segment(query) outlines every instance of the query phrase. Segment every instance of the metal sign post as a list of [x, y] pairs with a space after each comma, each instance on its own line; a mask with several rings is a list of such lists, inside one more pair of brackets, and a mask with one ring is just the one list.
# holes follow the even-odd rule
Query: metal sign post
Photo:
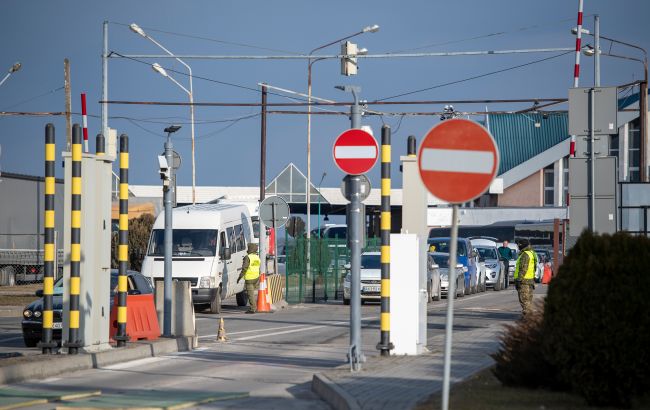
[[450, 254], [448, 277], [447, 308], [446, 320], [444, 353], [443, 384], [442, 409], [447, 410], [449, 401], [450, 374], [451, 366], [452, 333], [453, 327], [453, 305], [456, 293], [456, 274], [457, 254], [458, 220], [458, 204], [452, 204], [452, 218]]
[[350, 337], [349, 360], [352, 371], [357, 371], [361, 369], [361, 364], [365, 359], [362, 354], [361, 333], [361, 292], [360, 269], [361, 250], [360, 229], [361, 198], [360, 191], [361, 177], [357, 175], [347, 175], [345, 178], [348, 192], [351, 200], [348, 227], [348, 231], [350, 251], [351, 279], [350, 327]]

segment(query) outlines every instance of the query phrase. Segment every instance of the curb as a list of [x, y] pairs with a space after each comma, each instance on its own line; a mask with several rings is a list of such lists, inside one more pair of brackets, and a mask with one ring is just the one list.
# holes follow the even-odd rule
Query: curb
[[361, 408], [357, 401], [347, 392], [323, 374], [314, 374], [312, 381], [312, 391], [318, 395], [322, 399], [327, 402], [330, 406], [336, 410], [361, 410]]
[[130, 344], [125, 348], [115, 349], [94, 353], [71, 355], [31, 356], [28, 357], [40, 359], [0, 367], [0, 385], [14, 383], [30, 379], [41, 379], [56, 376], [64, 373], [101, 367], [113, 364], [171, 353], [191, 350], [193, 345], [193, 337], [179, 337], [171, 339], [161, 339], [152, 342], [142, 341]]

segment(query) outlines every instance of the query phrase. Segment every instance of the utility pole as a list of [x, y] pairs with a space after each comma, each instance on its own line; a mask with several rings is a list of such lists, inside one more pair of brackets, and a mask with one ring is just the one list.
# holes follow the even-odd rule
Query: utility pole
[[[103, 41], [102, 64], [102, 97], [103, 101], [108, 101], [108, 21], [103, 21]], [[102, 133], [107, 140], [109, 139], [108, 124], [108, 103], [102, 103], [101, 120], [101, 125]]]
[[71, 151], [72, 128], [71, 119], [71, 91], [70, 70], [70, 66], [68, 58], [64, 58], [64, 80], [65, 102], [66, 128], [66, 150]]
[[163, 337], [172, 337], [172, 261], [173, 251], [172, 247], [173, 225], [172, 219], [173, 215], [172, 208], [172, 186], [174, 179], [173, 152], [173, 147], [171, 139], [171, 134], [179, 130], [182, 127], [173, 125], [164, 129], [167, 134], [167, 139], [164, 146], [165, 157], [168, 173], [166, 183], [163, 183], [164, 218], [164, 285], [163, 324]]
[[267, 88], [265, 84], [262, 84], [261, 103], [261, 129], [260, 164], [260, 199], [259, 197], [260, 207], [258, 213], [259, 235], [259, 255], [262, 263], [261, 268], [261, 273], [267, 274], [267, 268], [266, 227], [259, 216], [261, 212], [261, 204], [265, 197], [265, 181], [266, 159], [266, 146], [267, 110]]

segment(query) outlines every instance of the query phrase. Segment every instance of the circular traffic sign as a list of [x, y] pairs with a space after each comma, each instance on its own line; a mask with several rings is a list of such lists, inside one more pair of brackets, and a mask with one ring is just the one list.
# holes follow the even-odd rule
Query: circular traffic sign
[[345, 173], [355, 175], [363, 174], [370, 170], [376, 162], [378, 155], [378, 146], [376, 141], [372, 135], [365, 131], [360, 129], [349, 129], [338, 136], [335, 141], [333, 148], [333, 156], [335, 164]]
[[456, 118], [443, 121], [436, 125], [427, 133], [422, 142], [418, 154], [418, 166], [421, 179], [428, 191], [437, 198], [450, 203], [462, 203], [470, 201], [482, 195], [489, 187], [497, 173], [499, 165], [499, 153], [495, 141], [489, 132], [478, 123], [465, 119]]
[[[359, 194], [360, 196], [359, 200], [362, 202], [367, 199], [370, 194], [371, 190], [371, 184], [369, 179], [364, 175], [360, 175], [360, 190]], [[347, 180], [351, 176], [347, 176], [342, 179], [342, 181], [340, 186], [340, 190], [342, 194], [348, 201], [352, 201], [352, 197], [348, 191], [347, 186]]]
[[261, 221], [268, 227], [276, 228], [284, 226], [289, 218], [290, 212], [287, 202], [282, 198], [278, 196], [270, 196], [262, 201], [259, 208], [259, 216]]

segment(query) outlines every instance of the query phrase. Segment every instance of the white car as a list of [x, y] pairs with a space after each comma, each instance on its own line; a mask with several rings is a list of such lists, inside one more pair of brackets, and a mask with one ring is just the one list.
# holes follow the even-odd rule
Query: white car
[[479, 259], [485, 267], [484, 277], [486, 285], [493, 288], [496, 291], [503, 289], [505, 285], [505, 276], [502, 272], [502, 266], [499, 261], [497, 247], [497, 243], [492, 240], [480, 238], [480, 239], [471, 239], [472, 244], [477, 250], [479, 254]]
[[[449, 253], [435, 252], [430, 252], [429, 254], [434, 261], [439, 266], [440, 278], [440, 290], [442, 296], [447, 296], [449, 285]], [[465, 294], [465, 278], [462, 264], [456, 264], [456, 297], [463, 297]]]
[[440, 267], [435, 261], [432, 255], [428, 253], [427, 258], [427, 285], [428, 303], [432, 301], [439, 301], [441, 297], [441, 282]]
[[[381, 252], [364, 252], [361, 256], [360, 278], [361, 280], [361, 301], [362, 305], [366, 301], [375, 301], [379, 302], [381, 299], [381, 265]], [[345, 305], [349, 305], [351, 297], [350, 281], [351, 281], [350, 272], [344, 277], [343, 288], [343, 301]], [[349, 270], [349, 264], [345, 267]]]

